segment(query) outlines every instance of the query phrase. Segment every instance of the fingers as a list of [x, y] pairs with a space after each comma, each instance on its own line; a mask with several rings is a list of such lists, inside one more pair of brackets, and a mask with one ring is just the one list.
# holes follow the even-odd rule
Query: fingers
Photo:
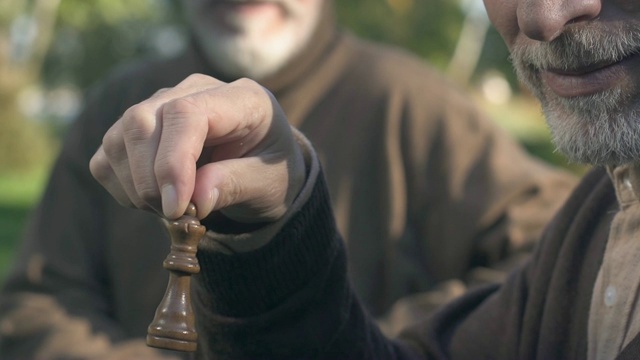
[[225, 208], [225, 213], [240, 221], [254, 221], [258, 219], [276, 218], [284, 212], [291, 196], [291, 164], [302, 162], [286, 118], [271, 94], [257, 83], [246, 79], [227, 84], [203, 75], [193, 75], [173, 88], [159, 90], [150, 98], [128, 109], [106, 134], [90, 165], [93, 176], [123, 205], [161, 212], [168, 218], [176, 218], [182, 215], [190, 201], [194, 201], [198, 209], [198, 216], [202, 218], [215, 209]]
[[[205, 119], [192, 117], [198, 114], [188, 113], [180, 114], [178, 119], [171, 118], [165, 123], [162, 108], [168, 102], [176, 101], [179, 105], [180, 98], [195, 92], [223, 85], [220, 81], [200, 74], [196, 74], [189, 77], [173, 88], [159, 90], [149, 99], [129, 108], [120, 119], [123, 142], [127, 153], [121, 157], [121, 144], [117, 144], [113, 155], [109, 152], [109, 161], [123, 183], [123, 187], [136, 207], [143, 208], [151, 208], [171, 218], [179, 217], [186, 208], [186, 203], [176, 199], [184, 199], [190, 190], [188, 179], [193, 177], [194, 170], [192, 158], [197, 159], [206, 132]], [[178, 121], [186, 120], [187, 126], [178, 126], [183, 130], [180, 135], [185, 137], [191, 153], [191, 158], [178, 159], [179, 153], [170, 157], [158, 157], [158, 149], [162, 134], [166, 129], [170, 134]], [[167, 184], [167, 181], [158, 181], [156, 173], [156, 163], [171, 162], [167, 165], [175, 175], [170, 178], [178, 184]], [[171, 148], [180, 148], [181, 144], [165, 144]], [[190, 111], [190, 109], [178, 106], [178, 111]], [[176, 188], [182, 190], [179, 193], [181, 197], [177, 196]]]
[[[162, 193], [162, 208], [167, 217], [178, 216], [183, 213], [194, 192], [196, 172], [196, 163], [202, 154], [203, 146], [212, 148], [206, 154], [205, 164], [222, 160], [239, 158], [253, 151], [257, 151], [268, 130], [272, 115], [271, 104], [272, 100], [264, 89], [252, 81], [238, 81], [225, 86], [216, 87], [175, 99], [164, 104], [162, 110], [163, 127], [157, 153], [154, 172]], [[206, 204], [198, 204], [199, 214], [208, 213], [203, 210], [211, 208], [209, 199]], [[215, 197], [209, 192], [207, 196], [210, 200]]]
[[[107, 132], [103, 139], [103, 144], [99, 149], [90, 164], [92, 172], [98, 172], [98, 174], [94, 173], [94, 177], [98, 178], [107, 185], [105, 186], [120, 203], [126, 206], [134, 206], [143, 209], [147, 209], [151, 208], [139, 197], [134, 181], [134, 175], [131, 171], [129, 157], [127, 153], [125, 141], [123, 137], [122, 121], [118, 120]], [[122, 198], [125, 193], [128, 199]]]
[[158, 187], [153, 170], [162, 127], [162, 118], [156, 115], [157, 109], [155, 104], [148, 102], [133, 107], [127, 110], [120, 121], [122, 134], [117, 137], [118, 144], [107, 146], [109, 142], [105, 141], [105, 148], [111, 164], [133, 202], [137, 207], [148, 206], [157, 211], [161, 210], [161, 206]]
[[206, 164], [198, 169], [192, 200], [198, 207], [198, 215], [201, 219], [214, 210], [222, 210], [226, 216], [236, 221], [245, 223], [273, 221], [281, 217], [292, 203], [302, 187], [306, 178], [305, 164], [300, 148], [294, 139], [289, 125], [279, 107], [275, 107], [275, 114], [263, 141], [245, 157], [238, 159], [231, 157], [227, 160], [220, 160]]
[[226, 216], [238, 222], [250, 223], [258, 221], [271, 221], [277, 219], [285, 213], [288, 205], [292, 200], [287, 198], [291, 180], [288, 176], [287, 166], [287, 159], [281, 156], [273, 156], [272, 160], [261, 157], [253, 157], [210, 163], [198, 169], [192, 200], [196, 205], [199, 217], [205, 217], [214, 210], [223, 209]]
[[90, 170], [92, 175], [115, 199], [120, 205], [127, 207], [133, 207], [134, 205], [130, 199], [130, 195], [125, 191], [113, 169], [112, 169], [102, 146], [101, 146], [90, 161]]
[[165, 216], [172, 218], [182, 215], [185, 210], [193, 192], [196, 164], [203, 148], [207, 134], [207, 115], [198, 104], [194, 103], [190, 98], [179, 98], [164, 105], [162, 111], [163, 126], [161, 136], [158, 143], [153, 172], [157, 186], [161, 189], [162, 207]]

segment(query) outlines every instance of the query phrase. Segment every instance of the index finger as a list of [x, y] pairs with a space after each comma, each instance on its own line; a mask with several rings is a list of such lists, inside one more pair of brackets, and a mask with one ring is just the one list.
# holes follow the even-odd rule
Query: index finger
[[273, 113], [270, 96], [264, 88], [249, 80], [240, 80], [233, 83], [217, 87], [175, 99], [162, 106], [162, 128], [154, 167], [159, 189], [161, 189], [163, 211], [166, 217], [173, 218], [180, 216], [185, 210], [193, 194], [196, 172], [196, 164], [202, 152], [204, 144], [216, 147], [211, 158], [237, 158], [256, 148], [264, 138], [270, 126], [270, 121]]
[[[158, 210], [162, 208], [162, 189], [158, 187], [154, 166], [155, 166], [161, 134], [164, 128], [162, 110], [164, 104], [178, 98], [209, 88], [219, 86], [225, 83], [213, 78], [198, 74], [193, 74], [174, 87], [160, 90], [150, 98], [128, 109], [122, 117], [124, 145], [126, 146], [127, 160], [127, 172], [132, 180], [131, 190], [135, 192], [133, 198], [138, 199], [146, 205]], [[202, 133], [202, 129], [191, 129], [197, 132]], [[168, 197], [172, 193], [164, 189]], [[183, 136], [190, 136], [188, 133]]]

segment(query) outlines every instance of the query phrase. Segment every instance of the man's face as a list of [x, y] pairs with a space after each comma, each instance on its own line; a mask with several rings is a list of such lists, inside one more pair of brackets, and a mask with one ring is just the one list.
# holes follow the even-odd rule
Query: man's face
[[541, 101], [556, 146], [573, 161], [597, 164], [620, 164], [640, 161], [640, 0], [484, 0], [490, 18], [510, 49], [513, 63], [519, 77]]
[[183, 0], [187, 16], [197, 38], [211, 62], [228, 76], [237, 77], [250, 77], [259, 81], [279, 70], [306, 45], [317, 25], [321, 10], [322, 0]]

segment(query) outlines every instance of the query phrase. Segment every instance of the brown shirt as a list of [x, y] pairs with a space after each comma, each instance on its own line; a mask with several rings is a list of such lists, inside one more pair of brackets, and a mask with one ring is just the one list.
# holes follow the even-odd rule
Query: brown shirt
[[[471, 100], [418, 58], [396, 48], [369, 43], [336, 29], [329, 7], [311, 45], [282, 72], [263, 82], [279, 99], [292, 124], [302, 130], [317, 149], [326, 177], [339, 228], [347, 243], [350, 276], [359, 297], [374, 315], [383, 316], [399, 299], [404, 299], [390, 318], [389, 332], [428, 313], [430, 308], [461, 291], [422, 294], [447, 280], [486, 281], [484, 267], [501, 270], [530, 249], [546, 221], [561, 203], [574, 183], [573, 178], [532, 158], [476, 108]], [[157, 216], [120, 207], [91, 177], [87, 166], [104, 133], [126, 108], [150, 96], [160, 88], [173, 86], [194, 71], [222, 77], [208, 65], [194, 46], [179, 58], [138, 63], [118, 70], [91, 92], [85, 109], [68, 134], [46, 190], [30, 224], [14, 268], [0, 295], [0, 352], [9, 359], [12, 355], [90, 352], [101, 354], [112, 344], [143, 337], [165, 288], [167, 275], [160, 265], [168, 250], [168, 238]], [[93, 346], [97, 335], [101, 345]]]

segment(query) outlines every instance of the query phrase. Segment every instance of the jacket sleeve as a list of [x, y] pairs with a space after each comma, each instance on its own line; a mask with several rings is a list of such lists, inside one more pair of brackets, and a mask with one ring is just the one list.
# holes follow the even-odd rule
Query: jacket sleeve
[[504, 284], [489, 284], [470, 291], [433, 314], [429, 322], [422, 322], [406, 330], [396, 340], [385, 337], [357, 299], [347, 278], [345, 249], [335, 227], [323, 179], [319, 177], [308, 200], [280, 230], [268, 245], [253, 251], [228, 255], [202, 247], [198, 255], [203, 270], [195, 281], [195, 307], [199, 339], [199, 358], [212, 359], [258, 358], [263, 359], [313, 358], [326, 359], [529, 359], [584, 358], [586, 354], [585, 337], [592, 287], [604, 249], [610, 217], [616, 205], [614, 194], [604, 172], [600, 171], [592, 174], [548, 227], [530, 258], [509, 274]]
[[[546, 246], [544, 251], [538, 251], [531, 262], [512, 274], [504, 286], [492, 284], [467, 293], [433, 315], [430, 322], [422, 322], [408, 329], [395, 339], [384, 336], [375, 321], [361, 304], [348, 280], [345, 248], [335, 225], [323, 176], [319, 174], [308, 199], [279, 230], [270, 243], [256, 250], [231, 254], [218, 251], [215, 242], [235, 237], [251, 238], [251, 234], [223, 234], [210, 232], [197, 252], [202, 271], [194, 279], [194, 308], [198, 333], [198, 359], [297, 359], [301, 358], [330, 359], [461, 359], [480, 358], [503, 359], [517, 358], [524, 321], [523, 309], [535, 302], [528, 299], [529, 287], [539, 268], [548, 268], [540, 257], [558, 255]], [[541, 279], [538, 299], [544, 299], [546, 280]], [[502, 346], [496, 346], [495, 338], [503, 339]], [[529, 332], [536, 333], [539, 327], [532, 326]], [[559, 242], [552, 242], [551, 247], [561, 246]], [[534, 307], [540, 312], [544, 307]]]
[[[198, 359], [274, 359], [307, 358], [330, 359], [400, 359], [415, 358], [419, 355], [402, 343], [389, 340], [384, 337], [371, 317], [363, 310], [348, 281], [346, 273], [347, 263], [344, 245], [336, 230], [324, 180], [321, 174], [314, 184], [310, 197], [267, 245], [253, 251], [231, 254], [215, 251], [215, 246], [201, 244], [198, 254], [202, 272], [195, 277], [194, 302], [198, 332]], [[206, 241], [213, 241], [225, 234], [210, 234]]]
[[136, 354], [150, 356], [159, 354], [146, 347], [143, 341], [113, 345], [127, 337], [112, 317], [109, 290], [109, 275], [104, 259], [106, 230], [104, 209], [111, 200], [108, 195], [91, 176], [88, 168], [89, 160], [97, 149], [106, 130], [119, 115], [120, 94], [112, 88], [106, 92], [105, 87], [93, 93], [85, 109], [67, 134], [64, 145], [52, 170], [47, 187], [25, 230], [17, 258], [0, 294], [0, 353], [3, 359], [48, 358], [83, 358], [106, 357], [110, 354]]

